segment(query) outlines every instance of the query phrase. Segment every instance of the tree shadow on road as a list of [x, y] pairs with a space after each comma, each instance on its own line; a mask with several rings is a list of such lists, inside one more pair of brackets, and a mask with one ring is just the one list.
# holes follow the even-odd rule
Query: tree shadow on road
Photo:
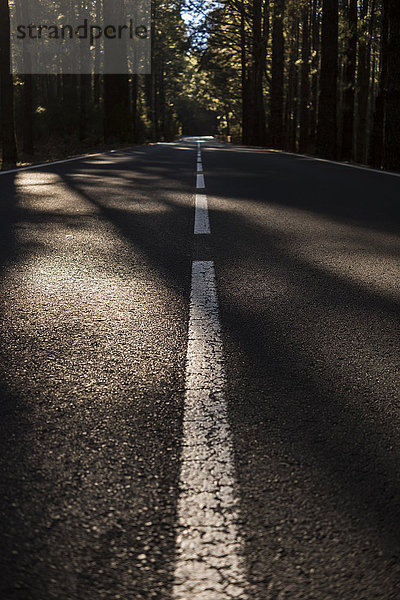
[[[400, 177], [378, 172], [322, 162], [299, 156], [282, 154], [267, 150], [224, 147], [216, 149], [205, 149], [203, 156], [203, 163], [207, 173], [207, 184], [209, 193], [238, 200], [251, 198], [253, 202], [268, 203], [279, 206], [297, 209], [325, 217], [332, 221], [383, 232], [398, 234], [400, 230]], [[246, 190], [242, 184], [246, 180]]]
[[[278, 162], [281, 175], [275, 184], [262, 189], [253, 181], [243, 191], [233, 177], [230, 188], [217, 157], [210, 180], [212, 229], [219, 234], [213, 240], [226, 353], [229, 405], [234, 438], [250, 578], [257, 597], [265, 597], [266, 587], [275, 585], [270, 576], [272, 570], [282, 578], [281, 584], [293, 598], [306, 590], [309, 598], [334, 597], [333, 589], [343, 597], [361, 597], [362, 577], [370, 591], [392, 598], [398, 568], [400, 511], [396, 500], [400, 494], [398, 425], [399, 421], [394, 374], [398, 303], [393, 295], [374, 289], [358, 280], [327, 269], [323, 261], [309, 261], [295, 248], [290, 223], [294, 211], [323, 217], [325, 223], [341, 223], [342, 245], [360, 235], [385, 259], [392, 258], [395, 246], [384, 234], [392, 232], [396, 212], [382, 215], [380, 202], [373, 203], [373, 189], [366, 205], [357, 197], [353, 206], [332, 203], [342, 187], [339, 181], [322, 196], [317, 189], [327, 172], [317, 177], [315, 194], [300, 195], [300, 178], [286, 183], [282, 159], [273, 158], [271, 174]], [[82, 162], [78, 175], [72, 162], [58, 171], [66, 190], [85, 204], [85, 213], [73, 215], [40, 211], [25, 215], [28, 223], [57, 224], [68, 218], [72, 229], [85, 228], [88, 218], [106, 224], [129, 249], [119, 260], [130, 265], [132, 275], [145, 267], [171, 291], [170, 300], [187, 310], [193, 245], [193, 208], [189, 200], [193, 195], [194, 161], [177, 158], [172, 169], [170, 158], [160, 150], [158, 162], [149, 165], [147, 154], [135, 160], [133, 174], [128, 162], [102, 168], [94, 161]], [[136, 522], [123, 544], [131, 544], [157, 561], [145, 572], [141, 563], [133, 567], [136, 590], [161, 589], [160, 598], [170, 598], [172, 583], [179, 468], [179, 438], [182, 406], [172, 404], [158, 415], [143, 408], [141, 424], [145, 442], [138, 453], [143, 461], [155, 459], [144, 478], [142, 503], [149, 505], [151, 516], [134, 506]], [[237, 208], [250, 197], [254, 206], [281, 206], [288, 226], [286, 232], [262, 220], [257, 224]], [[19, 436], [21, 418], [16, 413], [3, 443], [10, 448], [17, 445], [14, 457], [9, 453], [10, 465], [24, 482], [25, 447]], [[105, 545], [118, 542], [118, 519], [111, 519], [114, 529], [99, 540], [94, 533], [86, 534], [99, 563], [109, 560]], [[93, 573], [77, 588], [73, 571], [62, 582], [76, 587], [70, 597], [82, 598], [83, 590], [99, 592], [99, 598], [111, 597]], [[138, 457], [111, 446], [104, 456], [124, 456], [134, 463]], [[171, 443], [176, 445], [171, 460], [162, 461], [155, 439], [166, 453]], [[7, 400], [29, 416], [29, 407], [10, 395]], [[119, 568], [131, 568], [134, 558], [130, 554], [118, 561]], [[166, 519], [163, 530], [167, 538], [159, 542], [159, 520], [162, 515]], [[159, 398], [157, 409], [168, 392], [167, 387], [155, 392]], [[15, 536], [16, 541], [27, 536], [26, 523]], [[167, 514], [156, 507], [169, 497]], [[39, 599], [40, 592], [11, 596]], [[368, 578], [368, 565], [374, 563], [374, 582]], [[9, 228], [9, 247], [13, 248], [13, 220]], [[69, 408], [60, 424], [75, 418]], [[115, 570], [107, 571], [110, 586], [117, 576]], [[148, 550], [140, 537], [147, 527]], [[172, 431], [164, 438], [162, 428], [167, 422]], [[72, 478], [81, 477], [79, 460]], [[332, 564], [323, 564], [323, 555], [333, 557]], [[238, 204], [227, 210], [225, 198]], [[38, 483], [38, 498], [47, 486]], [[132, 440], [124, 429], [125, 441], [132, 447]], [[53, 473], [48, 481], [55, 482], [61, 477]], [[309, 574], [319, 560], [317, 575]], [[28, 497], [24, 501], [27, 512], [31, 510]], [[368, 232], [379, 231], [383, 236], [377, 238]], [[161, 481], [153, 486], [153, 479], [161, 475]], [[87, 463], [96, 473], [96, 462]], [[225, 181], [223, 188], [213, 177]], [[80, 436], [70, 438], [80, 445]], [[100, 413], [104, 419], [109, 407]], [[28, 489], [23, 482], [21, 494]], [[313, 524], [317, 512], [321, 518]], [[134, 430], [132, 437], [143, 434]], [[228, 171], [235, 173], [235, 163]]]
[[[308, 576], [298, 577], [294, 564], [302, 556], [305, 566], [321, 553], [331, 552], [330, 543], [343, 525], [355, 527], [349, 542], [345, 538], [334, 556], [332, 568], [326, 568], [326, 577], [333, 580], [335, 571], [347, 568], [348, 555], [358, 551], [355, 544], [366, 543], [363, 552], [370, 560], [376, 552], [385, 556], [377, 566], [374, 587], [391, 591], [397, 575], [388, 557], [399, 555], [399, 531], [392, 526], [400, 520], [399, 508], [395, 500], [400, 491], [396, 466], [400, 455], [394, 423], [398, 422], [393, 373], [378, 385], [379, 367], [392, 367], [394, 355], [383, 356], [382, 323], [388, 327], [387, 342], [392, 343], [399, 304], [391, 295], [382, 294], [354, 279], [327, 270], [322, 262], [309, 262], [290, 248], [291, 233], [284, 234], [264, 225], [256, 226], [241, 214], [213, 206], [211, 214], [213, 226], [220, 235], [214, 245], [223, 322], [228, 352], [230, 402], [243, 504], [249, 525], [257, 514], [257, 523], [244, 528], [249, 534], [248, 553], [266, 574], [270, 566], [270, 556], [265, 557], [265, 539], [280, 547], [267, 531], [273, 525], [282, 526], [282, 503], [286, 505], [286, 547], [292, 548], [282, 566], [287, 582], [292, 578], [305, 587], [313, 585]], [[182, 206], [174, 200], [174, 176], [166, 165], [157, 172], [163, 182], [168, 178], [171, 195], [151, 184], [145, 194], [158, 194], [170, 211], [165, 215], [155, 215], [152, 221], [131, 210], [129, 197], [119, 208], [110, 208], [100, 184], [89, 189], [65, 178], [67, 184], [95, 205], [102, 213], [136, 249], [140, 249], [155, 268], [181, 293], [187, 293], [187, 282], [182, 288], [182, 272], [175, 266], [188, 260], [188, 244], [178, 236], [183, 227], [187, 232], [193, 207]], [[361, 244], [370, 242], [369, 250], [387, 258], [393, 257], [394, 244], [368, 234], [368, 229], [391, 232], [393, 219], [379, 220], [372, 202], [360, 218], [359, 206], [331, 206], [327, 198], [303, 201], [298, 195], [292, 204], [282, 199], [282, 205], [300, 212], [320, 214], [329, 223], [340, 223], [343, 245], [361, 237]], [[303, 537], [314, 534], [290, 527], [290, 517], [300, 514], [305, 501], [305, 512], [312, 521], [316, 498], [319, 493], [320, 508], [330, 511], [313, 540], [314, 550], [304, 559]], [[249, 266], [266, 285], [250, 289], [246, 286], [242, 295], [229, 294], [226, 272], [246, 258]], [[267, 308], [270, 273], [261, 266], [266, 261], [294, 294], [283, 303], [292, 316], [278, 310], [281, 300]], [[287, 484], [269, 487], [274, 467], [279, 475], [282, 456], [293, 466]], [[303, 477], [306, 470], [312, 471], [310, 486], [315, 486], [308, 499], [306, 488], [298, 495], [292, 480]], [[254, 202], [276, 204], [269, 188], [268, 196], [253, 194], [251, 185], [246, 191]], [[356, 572], [349, 584], [348, 593], [367, 565], [357, 558], [352, 565]], [[213, 191], [214, 198], [229, 196], [240, 202], [240, 189]], [[251, 466], [265, 478], [255, 477], [247, 462], [257, 443], [256, 460]], [[264, 494], [269, 507], [265, 511], [259, 506]], [[174, 231], [173, 240], [165, 239], [164, 230]], [[236, 287], [241, 275], [232, 275], [232, 285]], [[337, 530], [331, 524], [336, 518], [341, 523]], [[258, 592], [266, 591], [264, 578]], [[146, 165], [138, 171], [146, 175]]]
[[[84, 197], [65, 173], [73, 170], [73, 165], [67, 165], [54, 189], [67, 182], [54, 197], [48, 187], [25, 186], [23, 203], [14, 213], [11, 204], [20, 202], [18, 192], [8, 189], [7, 224], [4, 228], [4, 259], [10, 266], [3, 279], [3, 363], [1, 367], [2, 461], [2, 514], [3, 538], [1, 594], [5, 600], [111, 598], [117, 596], [169, 598], [173, 580], [182, 413], [186, 317], [190, 279], [190, 240], [185, 229], [194, 222], [190, 206], [179, 211], [167, 206], [161, 217], [148, 211], [134, 219], [129, 198], [124, 212]], [[158, 319], [147, 317], [155, 312], [158, 305], [164, 312]], [[173, 237], [178, 223], [183, 223], [180, 239]], [[115, 200], [115, 193], [108, 188], [105, 192], [109, 201]], [[99, 320], [89, 324], [87, 316], [93, 314]], [[100, 288], [98, 304], [91, 295]], [[86, 290], [81, 287], [87, 280], [92, 286]], [[67, 300], [71, 286], [73, 290], [71, 304]], [[160, 281], [160, 290], [154, 288], [154, 281]], [[141, 362], [129, 361], [139, 354]], [[122, 310], [127, 318], [120, 323]], [[58, 314], [58, 303], [65, 312]]]
[[[298, 576], [294, 563], [302, 559], [305, 567], [323, 553], [331, 552], [330, 539], [344, 534], [340, 526], [352, 526], [354, 530], [349, 539], [344, 536], [335, 553], [332, 568], [326, 567], [327, 586], [333, 585], [334, 573], [341, 569], [354, 568], [355, 574], [344, 593], [348, 593], [375, 553], [385, 555], [376, 567], [374, 588], [391, 591], [397, 576], [388, 556], [399, 556], [399, 532], [393, 525], [400, 522], [399, 508], [395, 500], [400, 491], [397, 468], [400, 451], [396, 435], [398, 419], [392, 368], [395, 354], [385, 355], [385, 343], [393, 344], [399, 306], [395, 298], [352, 278], [327, 270], [322, 261], [308, 261], [291, 248], [292, 232], [280, 232], [264, 223], [257, 226], [242, 214], [221, 208], [216, 201], [211, 212], [212, 225], [219, 235], [214, 245], [223, 323], [228, 353], [230, 402], [242, 499], [245, 510], [249, 540], [247, 552], [265, 574], [258, 593], [264, 592], [271, 558], [266, 554], [265, 539], [269, 540], [278, 554], [280, 545], [268, 531], [275, 525], [285, 529], [287, 547], [292, 547], [282, 565], [283, 579], [299, 581], [300, 588], [314, 585], [309, 576]], [[118, 208], [110, 208], [101, 182], [90, 189], [65, 177], [66, 183], [96, 206], [136, 250], [140, 249], [155, 268], [181, 293], [187, 293], [187, 281], [182, 288], [182, 269], [189, 256], [188, 245], [179, 232], [188, 230], [193, 208], [176, 203], [173, 176], [167, 165], [157, 172], [163, 182], [168, 178], [170, 195], [157, 186], [144, 184], [146, 195], [157, 194], [170, 211], [152, 220], [131, 210], [133, 199], [125, 198]], [[298, 195], [292, 203], [274, 200], [269, 187], [268, 196], [253, 194], [251, 184], [244, 194], [211, 188], [214, 199], [229, 197], [236, 201], [251, 199], [255, 203], [279, 204], [305, 214], [309, 212], [323, 216], [325, 223], [339, 224], [342, 247], [350, 243], [370, 244], [368, 250], [386, 259], [395, 257], [393, 239], [376, 238], [368, 229], [391, 232], [393, 219], [379, 221], [371, 200], [369, 208], [358, 218], [360, 205], [331, 207], [328, 199], [303, 201]], [[290, 526], [290, 519], [304, 508], [305, 519], [313, 519], [313, 509], [317, 503], [329, 513], [317, 524], [318, 534]], [[291, 294], [284, 300], [270, 300], [269, 293], [271, 275], [278, 276]], [[279, 477], [283, 455], [292, 467], [286, 484], [273, 485], [273, 471]], [[304, 478], [309, 469], [311, 491], [303, 488], [299, 494], [292, 480]], [[313, 540], [314, 550], [307, 556], [302, 545], [308, 534]], [[252, 270], [259, 279], [250, 290], [245, 279]], [[256, 478], [247, 461], [255, 453], [258, 459], [250, 465], [263, 476]], [[366, 559], [354, 558], [360, 539]], [[241, 295], [236, 288], [242, 276], [245, 289]], [[240, 263], [248, 260], [247, 273], [240, 273]], [[267, 503], [265, 511], [259, 506], [263, 496]], [[164, 231], [173, 232], [173, 241], [165, 237]], [[386, 367], [386, 380], [378, 381]], [[336, 529], [331, 523], [336, 519], [341, 523]], [[353, 555], [352, 567], [348, 565], [348, 555]], [[135, 168], [145, 176], [147, 168]]]

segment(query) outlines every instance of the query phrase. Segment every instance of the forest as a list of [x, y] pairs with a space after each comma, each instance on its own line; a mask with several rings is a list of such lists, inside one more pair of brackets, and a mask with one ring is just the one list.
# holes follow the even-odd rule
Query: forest
[[[193, 0], [151, 0], [151, 73], [112, 74], [64, 73], [55, 74], [10, 73], [10, 11], [13, 7], [13, 0], [0, 0], [0, 89], [2, 168], [125, 145], [172, 140], [181, 135], [217, 135], [222, 140], [368, 165], [376, 168], [400, 171], [400, 1], [394, 0], [228, 0], [208, 2]], [[86, 10], [96, 13], [103, 0], [88, 0]]]

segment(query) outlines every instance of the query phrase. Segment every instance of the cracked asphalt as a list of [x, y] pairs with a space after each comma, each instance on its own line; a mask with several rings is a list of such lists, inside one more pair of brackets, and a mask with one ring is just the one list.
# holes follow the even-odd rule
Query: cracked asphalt
[[[170, 144], [156, 144], [0, 176], [0, 491], [0, 599], [7, 600], [177, 600], [176, 579], [182, 566], [177, 553], [180, 507], [183, 495], [185, 375], [193, 260], [214, 261], [225, 374], [226, 419], [230, 428], [230, 442], [223, 434], [215, 447], [200, 446], [200, 452], [211, 452], [220, 473], [226, 452], [232, 452], [235, 473], [205, 474], [225, 523], [235, 522], [231, 565], [222, 551], [223, 569], [236, 569], [236, 535], [241, 541], [246, 600], [397, 600], [400, 596], [400, 329], [399, 322], [400, 178], [265, 150], [231, 146], [204, 139], [202, 153], [212, 236], [193, 236], [197, 146], [188, 138]], [[214, 600], [217, 585], [207, 580], [202, 591], [183, 600]], [[227, 503], [217, 495], [225, 482], [236, 498]], [[235, 597], [235, 585], [217, 600]]]

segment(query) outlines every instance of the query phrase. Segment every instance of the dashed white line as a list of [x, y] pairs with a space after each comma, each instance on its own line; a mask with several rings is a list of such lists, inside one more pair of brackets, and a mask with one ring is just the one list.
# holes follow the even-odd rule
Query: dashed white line
[[202, 174], [197, 174], [196, 187], [198, 189], [203, 189], [205, 188], [205, 184], [204, 175]]
[[[203, 194], [197, 194], [195, 198], [195, 217], [194, 234], [204, 234], [206, 235], [211, 233], [209, 219], [207, 195]], [[197, 166], [196, 189], [205, 189], [205, 183], [200, 150], [198, 151]], [[197, 142], [198, 150], [200, 147], [200, 142]]]
[[201, 234], [206, 235], [211, 233], [209, 218], [207, 196], [203, 194], [197, 194], [195, 200], [195, 215], [194, 234]]
[[210, 261], [193, 262], [188, 346], [186, 368], [185, 410], [183, 428], [183, 443], [178, 514], [177, 558], [172, 600], [229, 600], [234, 598], [247, 599], [246, 590], [247, 586], [242, 557], [242, 542], [238, 529], [239, 515], [234, 468], [232, 442], [227, 413], [222, 341], [215, 281], [214, 263]]

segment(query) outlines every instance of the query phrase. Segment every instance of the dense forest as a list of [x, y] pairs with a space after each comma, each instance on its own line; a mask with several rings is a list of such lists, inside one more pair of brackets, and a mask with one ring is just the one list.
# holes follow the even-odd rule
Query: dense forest
[[[3, 169], [19, 162], [26, 162], [115, 145], [171, 140], [180, 135], [214, 134], [239, 143], [310, 154], [400, 171], [400, 2], [395, 0], [226, 0], [217, 3], [192, 0], [152, 0], [152, 74], [112, 75], [65, 74], [53, 75], [10, 75], [10, 0], [0, 0], [0, 29], [1, 125]], [[100, 0], [91, 0], [89, 9], [96, 11]]]

